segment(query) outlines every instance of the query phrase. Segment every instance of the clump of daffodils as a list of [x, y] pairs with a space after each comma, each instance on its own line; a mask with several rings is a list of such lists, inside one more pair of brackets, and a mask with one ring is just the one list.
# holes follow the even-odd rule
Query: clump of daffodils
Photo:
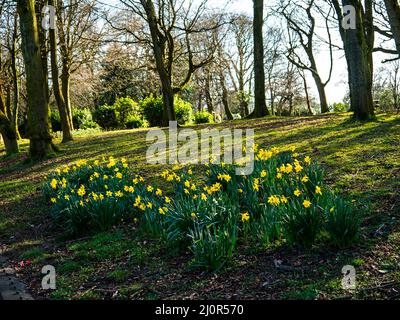
[[[300, 156], [295, 147], [264, 149], [255, 144], [254, 149], [256, 155], [253, 173], [249, 176], [236, 176], [237, 165], [218, 164], [214, 157], [205, 166], [205, 176], [199, 177], [193, 174], [193, 168], [175, 165], [171, 170], [163, 170], [157, 179], [150, 181], [139, 175], [132, 175], [126, 159], [109, 158], [101, 160], [80, 160], [73, 164], [59, 168], [51, 175], [45, 185], [44, 191], [56, 220], [65, 225], [75, 234], [95, 230], [105, 230], [124, 221], [138, 222], [145, 231], [164, 239], [190, 243], [196, 262], [203, 267], [220, 266], [226, 262], [217, 259], [227, 259], [232, 256], [234, 247], [239, 236], [253, 243], [271, 244], [276, 240], [312, 245], [324, 230], [339, 243], [350, 243], [356, 238], [358, 221], [347, 217], [355, 217], [353, 207], [337, 200], [333, 194], [324, 184], [322, 172], [317, 163], [308, 156]], [[353, 232], [346, 234], [348, 221], [354, 221]]]

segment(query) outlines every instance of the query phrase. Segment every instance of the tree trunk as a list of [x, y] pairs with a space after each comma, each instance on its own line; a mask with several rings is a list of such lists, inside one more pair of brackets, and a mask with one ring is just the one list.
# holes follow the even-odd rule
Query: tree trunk
[[372, 52], [370, 43], [371, 39], [368, 37], [364, 18], [363, 7], [360, 0], [342, 0], [342, 6], [352, 5], [356, 10], [356, 29], [344, 29], [342, 26], [343, 15], [338, 0], [333, 0], [334, 5], [339, 18], [340, 31], [344, 47], [348, 68], [348, 72], [350, 92], [351, 107], [354, 113], [354, 118], [361, 120], [368, 120], [374, 116], [374, 109], [372, 93], [372, 79], [373, 75], [372, 64]]
[[[61, 126], [63, 134], [63, 138], [62, 142], [65, 143], [73, 140], [71, 132], [70, 122], [68, 119], [68, 110], [65, 103], [63, 95], [60, 88], [59, 79], [58, 65], [57, 50], [57, 43], [56, 30], [51, 28], [49, 31], [50, 45], [51, 66], [52, 78], [53, 90], [56, 102], [59, 110]], [[55, 6], [55, 0], [49, 0], [49, 5]]]
[[313, 77], [315, 81], [317, 88], [319, 96], [321, 111], [322, 114], [327, 113], [329, 112], [329, 108], [326, 95], [325, 86], [322, 82], [322, 81], [319, 75], [313, 73]]
[[176, 116], [174, 108], [174, 92], [172, 84], [171, 74], [168, 73], [165, 66], [165, 44], [167, 40], [164, 36], [160, 35], [157, 24], [157, 18], [154, 5], [151, 0], [141, 0], [142, 5], [145, 10], [151, 35], [153, 47], [154, 54], [156, 63], [156, 67], [160, 78], [162, 86], [164, 107], [163, 112], [163, 126], [169, 126], [169, 121], [176, 121]]
[[229, 121], [234, 120], [234, 119], [229, 107], [228, 94], [228, 90], [227, 90], [225, 81], [226, 81], [224, 74], [223, 75], [224, 70], [221, 69], [220, 79], [220, 83], [222, 90], [222, 104], [223, 104], [226, 116]]
[[35, 4], [34, 0], [17, 0], [17, 8], [20, 19], [20, 24], [22, 43], [22, 51], [24, 59], [26, 76], [28, 121], [27, 128], [27, 133], [30, 140], [30, 148], [29, 152], [32, 159], [44, 159], [52, 149], [52, 138], [50, 129], [48, 97], [47, 94], [48, 89], [42, 61], [42, 57], [40, 49], [39, 37], [37, 21], [35, 14]]
[[397, 51], [400, 55], [400, 5], [398, 0], [384, 0], [385, 2], [386, 7], [392, 32], [395, 40]]
[[17, 45], [17, 17], [15, 17], [14, 24], [14, 28], [12, 44], [11, 53], [11, 65], [13, 81], [13, 90], [14, 88], [13, 98], [12, 123], [13, 129], [18, 140], [22, 139], [21, 138], [18, 129], [18, 120], [19, 106], [20, 90], [18, 78], [19, 78], [19, 74], [18, 69], [16, 64], [17, 54], [16, 43]]
[[169, 127], [169, 121], [176, 121], [176, 116], [174, 106], [174, 94], [173, 89], [169, 80], [167, 79], [163, 81], [162, 80], [163, 101], [163, 121], [162, 125], [165, 127]]
[[0, 132], [3, 138], [4, 143], [7, 156], [8, 155], [18, 153], [19, 149], [16, 135], [13, 129], [12, 124], [8, 117], [6, 115], [5, 110], [6, 112], [5, 100], [3, 92], [1, 80], [0, 81]]
[[263, 21], [264, 0], [253, 0], [254, 17], [253, 22], [254, 50], [254, 75], [255, 87], [254, 91], [255, 99], [255, 108], [252, 117], [257, 118], [267, 116], [269, 113], [266, 105], [265, 86], [264, 54], [263, 33], [263, 27], [264, 19]]
[[72, 109], [70, 97], [70, 74], [69, 69], [67, 63], [63, 61], [63, 68], [61, 76], [61, 81], [62, 93], [65, 105], [65, 107], [67, 111], [67, 115], [69, 126], [71, 131], [74, 130], [73, 117], [72, 113]]
[[313, 114], [311, 106], [311, 103], [308, 89], [307, 80], [305, 75], [304, 72], [301, 76], [303, 80], [304, 88], [306, 96], [307, 107], [310, 115], [314, 115]]
[[208, 112], [211, 114], [214, 112], [214, 108], [213, 101], [211, 93], [211, 75], [210, 71], [207, 70], [207, 73], [205, 83], [205, 95], [207, 107]]

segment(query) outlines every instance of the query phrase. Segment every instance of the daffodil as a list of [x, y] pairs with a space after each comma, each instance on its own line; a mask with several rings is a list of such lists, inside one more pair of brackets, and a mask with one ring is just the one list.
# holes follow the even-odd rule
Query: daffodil
[[50, 199], [53, 204], [57, 202], [57, 199], [56, 198], [52, 198]]
[[261, 178], [265, 178], [267, 175], [266, 169], [265, 171], [264, 169], [261, 173]]
[[307, 183], [309, 181], [309, 177], [308, 176], [304, 176], [301, 181], [304, 183]]
[[243, 213], [241, 214], [241, 218], [242, 222], [246, 222], [250, 220], [250, 216], [248, 212]]
[[320, 187], [318, 186], [316, 186], [315, 193], [321, 195], [322, 195], [322, 191]]
[[85, 186], [83, 185], [81, 185], [77, 192], [78, 196], [83, 197], [86, 193]]
[[163, 193], [161, 189], [157, 189], [156, 191], [156, 195], [158, 196], [162, 196]]
[[268, 202], [270, 204], [275, 205], [273, 206], [277, 206], [279, 205], [281, 200], [280, 199], [278, 196], [273, 195], [269, 197]]
[[294, 192], [294, 194], [297, 198], [298, 197], [303, 193], [298, 189], [297, 188]]
[[312, 204], [309, 200], [304, 200], [303, 205], [305, 208], [309, 208]]
[[53, 189], [57, 189], [58, 181], [56, 179], [52, 179], [52, 182], [51, 180], [50, 184]]
[[293, 166], [291, 164], [287, 164], [285, 172], [287, 173], [291, 173], [293, 170]]
[[309, 164], [307, 165], [311, 164], [311, 158], [308, 156], [306, 156], [304, 160], [306, 164]]

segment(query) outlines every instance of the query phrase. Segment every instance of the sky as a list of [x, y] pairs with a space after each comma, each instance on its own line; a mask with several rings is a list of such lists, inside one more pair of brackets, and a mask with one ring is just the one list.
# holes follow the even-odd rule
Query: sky
[[[348, 90], [347, 76], [347, 65], [343, 51], [335, 50], [333, 56], [334, 62], [333, 67], [333, 71], [331, 80], [326, 87], [326, 93], [329, 105], [336, 102], [342, 102]], [[211, 8], [220, 8], [224, 6], [226, 11], [229, 12], [245, 13], [252, 17], [253, 15], [253, 0], [228, 0], [229, 2], [227, 5], [227, 0], [222, 1], [220, 0], [208, 0], [208, 6]], [[324, 81], [328, 78], [330, 69], [330, 55], [327, 45], [326, 47], [316, 54], [316, 57], [318, 69], [323, 81]], [[311, 75], [310, 73], [308, 76], [308, 85], [311, 93], [314, 97], [318, 97], [318, 93]], [[382, 66], [381, 61], [385, 59], [384, 54], [374, 54], [374, 58], [375, 68], [378, 68]], [[338, 36], [333, 42], [342, 47], [342, 42]], [[119, 0], [108, 0], [107, 3], [118, 5]], [[324, 23], [324, 21], [319, 21], [320, 23]]]

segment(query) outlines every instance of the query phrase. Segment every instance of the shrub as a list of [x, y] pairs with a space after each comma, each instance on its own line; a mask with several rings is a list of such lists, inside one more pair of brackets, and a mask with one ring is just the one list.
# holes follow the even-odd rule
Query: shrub
[[114, 104], [115, 109], [117, 113], [117, 117], [119, 124], [120, 128], [125, 128], [127, 123], [128, 119], [134, 117], [135, 115], [138, 119], [140, 116], [140, 110], [139, 105], [130, 98], [119, 98]]
[[175, 97], [174, 104], [175, 111], [178, 124], [183, 125], [187, 124], [188, 123], [192, 120], [193, 112], [193, 108], [191, 103], [187, 102], [180, 98], [179, 97]]
[[125, 126], [128, 129], [133, 129], [146, 127], [146, 123], [141, 116], [137, 115], [131, 115], [126, 119]]
[[[141, 101], [140, 104], [142, 112], [145, 118], [149, 123], [151, 127], [162, 126], [163, 114], [163, 97], [161, 96], [155, 97], [151, 95]], [[175, 97], [174, 102], [174, 106], [177, 120], [178, 124], [183, 125], [191, 121], [193, 112], [193, 109], [191, 104], [178, 97]]]
[[156, 97], [155, 96], [151, 95], [139, 102], [142, 110], [142, 112], [145, 118], [149, 123], [151, 127], [161, 126], [162, 125], [163, 113], [163, 100], [162, 96]]
[[199, 111], [194, 114], [194, 122], [197, 124], [204, 124], [213, 123], [213, 115], [205, 111]]
[[332, 106], [333, 112], [337, 113], [341, 113], [346, 112], [349, 110], [349, 106], [343, 103], [334, 103]]
[[58, 132], [62, 130], [61, 125], [60, 115], [58, 111], [52, 111], [50, 116], [50, 120], [53, 132]]
[[97, 107], [93, 113], [93, 118], [96, 123], [102, 128], [106, 130], [116, 129], [119, 127], [119, 123], [117, 113], [115, 106], [111, 106], [105, 105], [103, 106]]
[[93, 121], [92, 113], [91, 113], [89, 109], [85, 108], [81, 109], [73, 108], [72, 112], [74, 129], [78, 129], [82, 130], [98, 128], [98, 124]]

